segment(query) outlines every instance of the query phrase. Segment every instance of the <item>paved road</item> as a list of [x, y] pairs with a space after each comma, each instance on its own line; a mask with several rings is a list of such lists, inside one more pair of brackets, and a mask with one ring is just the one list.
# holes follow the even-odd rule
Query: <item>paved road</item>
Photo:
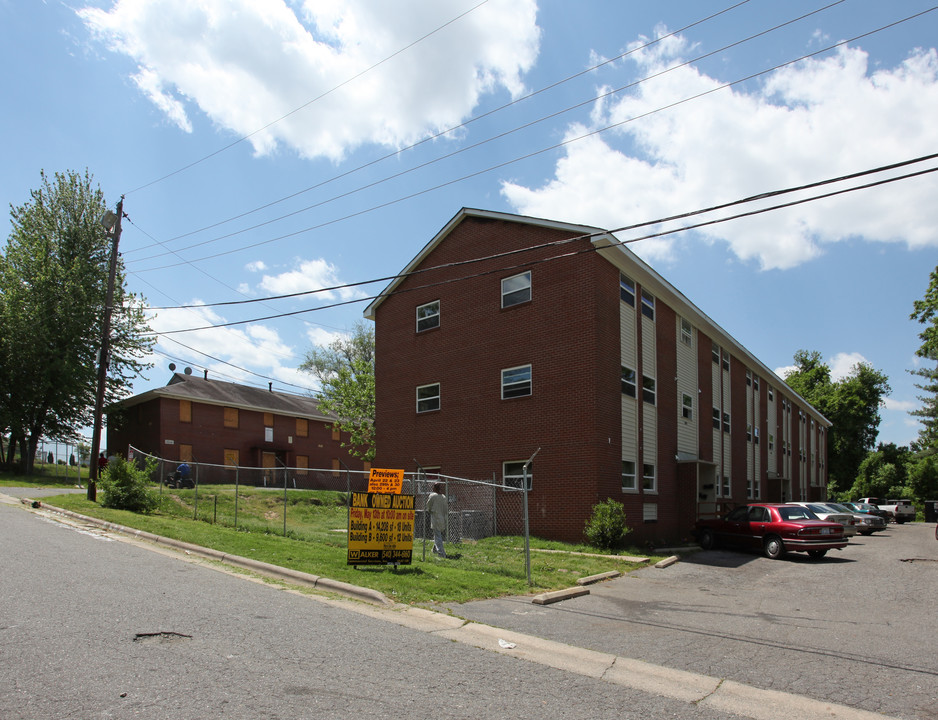
[[731, 713], [632, 689], [578, 672], [568, 672], [453, 640], [462, 623], [434, 614], [428, 625], [446, 620], [453, 630], [430, 631], [386, 621], [393, 610], [351, 611], [346, 603], [316, 599], [266, 583], [248, 581], [184, 557], [113, 539], [104, 533], [70, 527], [14, 505], [0, 503], [0, 715], [4, 720], [128, 718], [166, 719], [387, 718], [557, 719], [690, 718], [697, 720], [729, 720]]
[[933, 524], [895, 525], [873, 537], [857, 537], [848, 547], [816, 563], [797, 553], [779, 561], [727, 551], [700, 552], [666, 569], [649, 568], [594, 587], [589, 595], [546, 606], [533, 605], [528, 598], [504, 598], [449, 606], [454, 613], [472, 620], [682, 670], [735, 680], [756, 687], [773, 689], [910, 719], [938, 719], [938, 545]]

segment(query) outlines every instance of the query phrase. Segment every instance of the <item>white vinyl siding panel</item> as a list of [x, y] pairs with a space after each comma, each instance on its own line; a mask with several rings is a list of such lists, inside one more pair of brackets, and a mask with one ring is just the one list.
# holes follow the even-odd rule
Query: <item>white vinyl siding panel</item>
[[[657, 465], [657, 444], [658, 412], [657, 405], [652, 405], [646, 402], [642, 402], [643, 421], [642, 426], [642, 436], [638, 439], [643, 449], [643, 463]], [[643, 314], [641, 317], [642, 365], [641, 375], [657, 379], [656, 360], [657, 355], [656, 342], [656, 326], [654, 321]]]
[[723, 447], [721, 427], [712, 427], [712, 414], [713, 408], [717, 408], [722, 416], [721, 386], [722, 380], [722, 375], [719, 363], [711, 362], [711, 381], [712, 393], [710, 406], [707, 410], [708, 416], [711, 420], [713, 447], [713, 460], [716, 465], [718, 477], [722, 475], [723, 456], [722, 449]]
[[[634, 398], [621, 393], [621, 424], [622, 460], [638, 463], [638, 409], [641, 403], [640, 393]], [[622, 366], [637, 369], [637, 334], [636, 311], [634, 307], [624, 303], [620, 303], [620, 360]]]
[[[696, 348], [696, 329], [691, 328], [691, 341], [689, 346], [682, 341], [681, 319], [678, 319], [677, 327], [678, 341], [676, 345], [677, 387], [678, 413], [677, 420], [677, 449], [679, 453], [698, 457], [698, 422], [710, 422], [711, 407], [701, 407], [700, 398], [698, 391]], [[693, 405], [693, 417], [689, 420], [683, 417], [683, 398], [685, 394], [690, 397]]]

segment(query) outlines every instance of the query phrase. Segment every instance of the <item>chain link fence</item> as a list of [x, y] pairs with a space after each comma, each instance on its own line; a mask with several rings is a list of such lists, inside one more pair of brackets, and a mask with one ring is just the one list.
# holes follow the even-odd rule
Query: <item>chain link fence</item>
[[[180, 461], [160, 458], [130, 446], [127, 458], [142, 468], [151, 459], [156, 465], [150, 480], [164, 492], [177, 489], [192, 489], [194, 497], [193, 517], [239, 527], [238, 509], [240, 496], [250, 487], [252, 493], [259, 489], [282, 494], [283, 535], [290, 530], [289, 505], [296, 504], [298, 496], [316, 491], [332, 491], [338, 494], [335, 502], [349, 506], [349, 492], [368, 492], [369, 472], [348, 469], [317, 469], [280, 466], [273, 468], [221, 465], [189, 461], [189, 479], [179, 478], [177, 471]], [[433, 538], [426, 503], [435, 482], [443, 484], [448, 503], [448, 520], [445, 541], [456, 546], [494, 536], [525, 536], [524, 510], [525, 494], [519, 487], [501, 485], [492, 481], [482, 481], [423, 472], [405, 473], [402, 493], [415, 496], [414, 551], [427, 550], [427, 542], [432, 548]], [[220, 520], [211, 508], [219, 494], [233, 494], [234, 516]], [[202, 509], [198, 507], [202, 493]]]

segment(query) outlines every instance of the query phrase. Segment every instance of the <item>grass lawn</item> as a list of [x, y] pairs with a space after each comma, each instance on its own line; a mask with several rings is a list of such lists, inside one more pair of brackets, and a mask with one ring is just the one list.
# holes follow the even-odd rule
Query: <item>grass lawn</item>
[[[44, 503], [175, 539], [381, 591], [398, 602], [417, 604], [464, 602], [475, 599], [543, 592], [573, 586], [578, 578], [615, 570], [625, 572], [646, 566], [609, 555], [595, 557], [599, 552], [595, 548], [531, 539], [531, 586], [527, 581], [523, 537], [491, 537], [476, 541], [466, 539], [459, 543], [447, 543], [448, 558], [440, 561], [431, 552], [432, 540], [414, 539], [412, 565], [352, 567], [347, 564], [347, 512], [343, 495], [337, 492], [289, 490], [286, 498], [287, 532], [284, 536], [284, 491], [250, 487], [238, 488], [236, 528], [234, 486], [200, 486], [198, 498], [193, 490], [164, 489], [159, 510], [149, 515], [102, 508], [100, 487], [97, 502], [91, 503], [82, 493], [44, 498]], [[648, 557], [636, 550], [630, 554]]]

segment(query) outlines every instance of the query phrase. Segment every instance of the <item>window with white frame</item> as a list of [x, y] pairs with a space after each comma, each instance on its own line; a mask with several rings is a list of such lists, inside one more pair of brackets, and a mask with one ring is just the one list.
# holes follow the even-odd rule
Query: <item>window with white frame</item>
[[634, 307], [635, 303], [635, 284], [630, 278], [620, 273], [620, 299], [625, 302]]
[[653, 320], [655, 319], [655, 297], [647, 291], [643, 289], [641, 293], [642, 307], [642, 314]]
[[529, 271], [507, 278], [501, 280], [501, 307], [506, 308], [530, 301], [532, 296], [532, 287], [531, 272]]
[[718, 364], [720, 363], [720, 358], [721, 354], [720, 347], [716, 343], [712, 343], [712, 359], [713, 363]]
[[441, 403], [440, 384], [437, 383], [416, 387], [416, 411], [419, 413], [435, 411], [440, 409]]
[[721, 410], [717, 407], [713, 407], [712, 416], [712, 422], [713, 428], [719, 430], [721, 426]]
[[416, 330], [419, 332], [439, 327], [440, 325], [440, 301], [438, 300], [421, 305], [416, 308]]
[[635, 370], [621, 365], [621, 393], [635, 399], [637, 392], [637, 375]]
[[532, 365], [526, 365], [502, 370], [502, 380], [501, 384], [502, 390], [501, 399], [508, 399], [532, 395]]
[[643, 464], [643, 478], [642, 485], [643, 491], [653, 493], [657, 492], [657, 486], [656, 469], [654, 464]]
[[264, 427], [265, 442], [273, 442], [273, 427]]
[[682, 317], [680, 322], [681, 334], [681, 340], [686, 346], [691, 347], [692, 343], [692, 328], [691, 324], [687, 319]]
[[643, 376], [643, 400], [651, 405], [655, 405], [656, 401], [656, 383], [655, 379], [647, 376]]
[[687, 420], [693, 420], [693, 397], [687, 393], [682, 393], [682, 417]]
[[768, 439], [768, 447], [769, 451], [774, 451], [774, 434], [770, 433], [769, 432]]
[[727, 352], [723, 352], [722, 357], [722, 364], [723, 370], [728, 371], [730, 370], [730, 356]]
[[723, 433], [730, 433], [731, 424], [730, 421], [730, 414], [724, 411], [723, 416]]
[[527, 481], [527, 490], [531, 491], [533, 484], [533, 463], [529, 464], [525, 471], [525, 465], [526, 461], [511, 461], [503, 463], [503, 487], [522, 490], [525, 477]]
[[746, 438], [747, 442], [752, 442], [753, 437], [752, 434], [752, 430], [753, 428], [751, 424], [747, 424], [746, 431]]
[[633, 492], [637, 490], [636, 465], [634, 461], [630, 461], [622, 460], [622, 474], [621, 478], [622, 486], [622, 490], [628, 492]]
[[722, 497], [730, 497], [730, 476], [723, 474]]
[[768, 399], [770, 402], [774, 401], [774, 388], [771, 386], [769, 386], [767, 391], [768, 395]]
[[754, 431], [754, 442], [757, 446], [760, 442], [760, 428], [755, 426]]

